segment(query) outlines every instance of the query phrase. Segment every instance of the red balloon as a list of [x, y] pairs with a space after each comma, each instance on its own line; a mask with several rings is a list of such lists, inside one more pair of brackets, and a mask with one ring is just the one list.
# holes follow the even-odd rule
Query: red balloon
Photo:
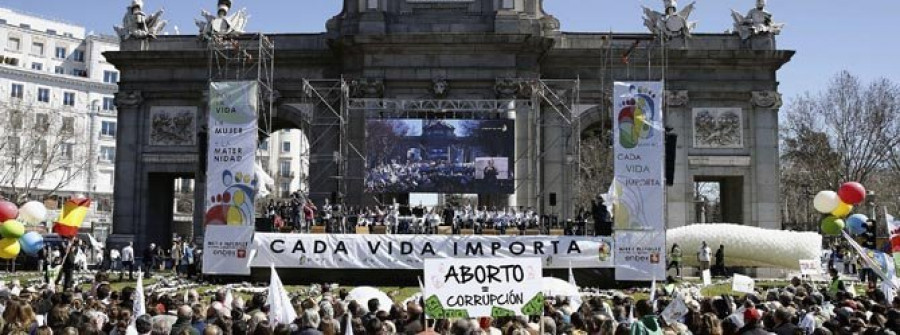
[[866, 195], [866, 191], [864, 187], [860, 183], [856, 182], [849, 182], [842, 184], [838, 191], [838, 195], [841, 200], [845, 203], [855, 205], [861, 203], [865, 199]]
[[10, 202], [6, 201], [0, 201], [0, 222], [4, 222], [8, 220], [15, 219], [18, 217], [18, 209], [16, 205]]

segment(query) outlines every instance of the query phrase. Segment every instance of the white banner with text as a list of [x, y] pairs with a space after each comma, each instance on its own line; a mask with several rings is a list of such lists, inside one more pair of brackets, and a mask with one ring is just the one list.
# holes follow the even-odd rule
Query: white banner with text
[[272, 264], [279, 268], [375, 269], [400, 269], [421, 270], [426, 258], [468, 258], [479, 259], [487, 257], [513, 259], [540, 258], [544, 268], [567, 269], [570, 265], [574, 268], [613, 268], [613, 239], [608, 237], [568, 236], [506, 236], [392, 235], [292, 234], [269, 233], [257, 233], [254, 238], [254, 245], [257, 255], [252, 262], [252, 267], [267, 267]]
[[206, 229], [203, 244], [203, 256], [202, 270], [204, 274], [225, 275], [250, 275], [250, 261], [253, 257], [254, 252], [251, 247], [254, 231], [254, 226], [238, 226], [208, 225]]

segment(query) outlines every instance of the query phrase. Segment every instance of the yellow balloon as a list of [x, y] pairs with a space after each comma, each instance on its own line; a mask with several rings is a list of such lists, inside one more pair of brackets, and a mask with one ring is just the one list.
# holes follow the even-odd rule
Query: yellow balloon
[[5, 259], [14, 259], [19, 253], [21, 248], [19, 243], [17, 239], [13, 238], [4, 238], [0, 240], [0, 258]]
[[236, 190], [233, 195], [233, 203], [238, 206], [242, 205], [245, 202], [246, 198], [245, 193], [241, 190]]
[[226, 220], [228, 225], [242, 225], [243, 223], [242, 215], [238, 207], [232, 206], [230, 206], [228, 210], [227, 216]]
[[853, 206], [849, 204], [843, 203], [845, 202], [841, 201], [837, 208], [833, 211], [830, 213], [834, 216], [840, 218], [844, 218], [846, 217], [852, 212]]

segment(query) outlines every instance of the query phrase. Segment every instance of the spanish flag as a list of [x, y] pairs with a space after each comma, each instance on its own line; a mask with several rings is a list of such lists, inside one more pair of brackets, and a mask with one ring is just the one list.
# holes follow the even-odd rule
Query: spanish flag
[[91, 205], [91, 200], [88, 198], [83, 198], [79, 199], [69, 199], [65, 203], [59, 219], [53, 226], [53, 231], [63, 237], [70, 238], [76, 236], [78, 230], [82, 224]]

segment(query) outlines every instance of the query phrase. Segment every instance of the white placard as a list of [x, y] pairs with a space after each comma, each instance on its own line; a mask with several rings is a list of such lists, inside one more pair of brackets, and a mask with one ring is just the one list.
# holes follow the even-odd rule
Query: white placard
[[500, 317], [520, 315], [540, 315], [543, 310], [544, 299], [541, 286], [542, 270], [540, 258], [520, 258], [516, 259], [498, 258], [461, 259], [457, 258], [432, 258], [425, 260], [424, 267], [425, 305], [426, 315], [431, 318], [449, 318]]
[[250, 262], [253, 258], [254, 253], [251, 247], [254, 231], [254, 226], [236, 226], [208, 225], [206, 229], [203, 244], [203, 266], [202, 270], [204, 274], [229, 275], [250, 275]]
[[667, 323], [672, 324], [676, 322], [680, 322], [689, 311], [682, 294], [677, 293], [675, 299], [664, 309], [660, 315]]
[[732, 291], [746, 293], [755, 293], [755, 280], [750, 277], [738, 274], [734, 274], [733, 279], [732, 287]]
[[254, 247], [258, 253], [251, 266], [266, 267], [272, 264], [279, 268], [375, 269], [396, 269], [419, 270], [426, 258], [506, 258], [515, 260], [533, 257], [540, 259], [544, 268], [567, 269], [570, 265], [574, 268], [613, 268], [613, 239], [608, 237], [568, 236], [490, 236], [486, 235], [456, 236], [439, 235], [301, 234], [257, 233], [254, 239]]
[[800, 271], [801, 275], [817, 275], [822, 273], [822, 269], [821, 262], [815, 259], [809, 260], [799, 260]]

